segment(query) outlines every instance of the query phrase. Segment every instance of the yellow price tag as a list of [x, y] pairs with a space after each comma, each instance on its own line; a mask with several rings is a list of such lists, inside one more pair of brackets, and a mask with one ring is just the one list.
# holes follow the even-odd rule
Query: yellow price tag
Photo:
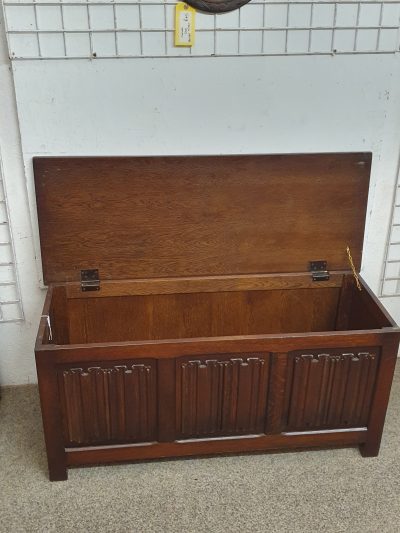
[[184, 46], [189, 47], [193, 46], [194, 42], [195, 34], [195, 16], [196, 10], [183, 2], [177, 2], [175, 10], [175, 46]]

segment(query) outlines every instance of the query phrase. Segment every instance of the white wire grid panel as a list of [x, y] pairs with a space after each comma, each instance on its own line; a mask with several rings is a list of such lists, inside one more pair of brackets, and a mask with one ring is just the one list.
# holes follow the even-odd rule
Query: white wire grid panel
[[380, 292], [380, 297], [385, 297], [400, 296], [400, 173], [399, 173], [395, 191], [394, 199], [392, 207], [392, 218], [387, 240]]
[[20, 293], [15, 257], [10, 224], [6, 193], [1, 164], [0, 159], [0, 323], [7, 322], [17, 322], [24, 319], [22, 303]]
[[191, 48], [173, 47], [175, 2], [168, 0], [91, 0], [3, 0], [10, 55], [11, 59], [57, 59], [134, 57], [241, 56], [378, 53], [393, 53], [399, 51], [400, 0], [384, 1], [365, 1], [344, 0], [340, 1], [254, 0], [240, 9], [230, 13], [217, 15], [197, 13], [195, 45]]

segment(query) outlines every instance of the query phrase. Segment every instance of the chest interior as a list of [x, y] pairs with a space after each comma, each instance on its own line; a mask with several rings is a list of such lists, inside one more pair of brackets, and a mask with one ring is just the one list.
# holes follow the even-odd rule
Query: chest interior
[[214, 290], [210, 292], [200, 292], [156, 294], [141, 294], [125, 296], [84, 297], [64, 286], [55, 286], [52, 291], [50, 318], [52, 329], [52, 342], [59, 344], [74, 344], [213, 337], [334, 331], [378, 329], [393, 325], [364, 288], [361, 292], [357, 289], [351, 273], [337, 276], [326, 288], [323, 283], [306, 288], [298, 288], [299, 282], [293, 283], [292, 287], [257, 290]]
[[[370, 153], [255, 156], [88, 158], [35, 158], [34, 164], [44, 279], [51, 287], [48, 308], [53, 343], [62, 344], [80, 344], [205, 337], [243, 336], [389, 328], [393, 324], [367, 288], [358, 291], [346, 249], [350, 249], [356, 274], [360, 268], [369, 182]], [[81, 290], [82, 273], [89, 269], [98, 271], [97, 290]], [[326, 272], [319, 278], [308, 271], [312, 261], [326, 261]]]

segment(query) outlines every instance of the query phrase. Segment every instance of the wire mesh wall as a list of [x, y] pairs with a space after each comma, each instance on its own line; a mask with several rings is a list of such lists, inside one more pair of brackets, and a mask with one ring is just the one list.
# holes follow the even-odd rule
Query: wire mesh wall
[[15, 257], [10, 224], [6, 193], [1, 163], [0, 158], [0, 323], [5, 322], [16, 322], [24, 319], [22, 303], [20, 293]]
[[134, 57], [237, 56], [383, 53], [393, 53], [399, 51], [400, 0], [385, 1], [325, 0], [320, 1], [300, 0], [254, 0], [240, 9], [230, 13], [214, 15], [197, 13], [195, 45], [191, 48], [175, 48], [173, 44], [175, 2], [168, 0], [29, 0], [3, 0], [10, 55], [11, 59], [61, 59]]
[[385, 297], [400, 296], [400, 174], [399, 172], [392, 208], [392, 217], [387, 240], [380, 292], [380, 297]]

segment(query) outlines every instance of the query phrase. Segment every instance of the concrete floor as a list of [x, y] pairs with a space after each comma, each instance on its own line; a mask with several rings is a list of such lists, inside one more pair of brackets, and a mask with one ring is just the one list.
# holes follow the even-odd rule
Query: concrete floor
[[37, 390], [35, 386], [5, 388], [0, 403], [0, 533], [29, 532], [171, 532], [175, 533], [216, 532], [314, 532], [389, 533], [400, 532], [400, 363], [391, 398], [380, 456], [372, 459], [363, 459], [357, 449], [343, 449], [182, 460], [157, 461], [138, 464], [85, 468], [70, 470], [69, 481], [54, 483], [48, 481]]

